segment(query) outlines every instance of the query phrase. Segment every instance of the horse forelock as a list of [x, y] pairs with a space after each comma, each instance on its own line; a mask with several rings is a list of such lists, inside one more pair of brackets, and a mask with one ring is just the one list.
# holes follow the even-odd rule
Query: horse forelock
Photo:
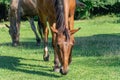
[[64, 34], [66, 37], [66, 41], [70, 40], [70, 37], [69, 30], [66, 28], [65, 27]]

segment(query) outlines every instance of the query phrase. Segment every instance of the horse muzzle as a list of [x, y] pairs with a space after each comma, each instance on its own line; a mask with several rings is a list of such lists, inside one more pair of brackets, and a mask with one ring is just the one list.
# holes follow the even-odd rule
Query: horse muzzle
[[67, 75], [68, 71], [68, 68], [64, 70], [62, 67], [60, 70], [60, 73], [63, 75]]

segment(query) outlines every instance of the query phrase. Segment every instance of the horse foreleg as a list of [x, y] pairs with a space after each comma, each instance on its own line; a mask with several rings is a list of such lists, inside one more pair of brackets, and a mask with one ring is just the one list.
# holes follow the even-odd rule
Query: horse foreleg
[[58, 72], [60, 71], [60, 64], [58, 55], [56, 49], [57, 48], [56, 44], [55, 40], [56, 42], [55, 36], [56, 38], [56, 34], [54, 33], [52, 33], [52, 45], [54, 49], [54, 64], [53, 71]]
[[54, 52], [54, 64], [53, 71], [58, 72], [60, 71], [60, 64], [59, 60], [58, 55], [55, 50]]
[[[60, 71], [60, 64], [57, 52], [56, 49], [57, 51], [56, 47], [57, 49], [56, 42], [56, 33], [52, 32], [52, 31], [51, 29], [52, 35], [52, 45], [54, 49], [54, 64], [53, 71], [58, 72]], [[56, 26], [57, 25], [53, 22], [50, 21], [54, 21], [49, 19], [49, 21], [50, 27], [55, 28]]]
[[43, 25], [41, 21], [40, 20], [39, 18], [38, 21], [38, 26], [37, 26], [39, 34], [40, 34], [42, 41], [43, 39]]
[[43, 30], [43, 34], [44, 48], [44, 53], [43, 57], [44, 61], [49, 61], [48, 47], [48, 37], [49, 31], [47, 27], [47, 18], [41, 11], [39, 12], [38, 10], [39, 14], [39, 18], [42, 25], [40, 25], [44, 28], [42, 28]]
[[11, 18], [10, 22], [10, 26], [12, 26], [13, 33], [12, 31], [13, 35], [12, 33], [13, 42], [13, 46], [15, 46], [19, 45], [19, 41], [20, 31], [20, 11], [17, 9], [15, 9], [13, 16]]
[[34, 19], [29, 17], [28, 16], [29, 23], [30, 21], [31, 28], [34, 33], [36, 37], [37, 44], [39, 47], [41, 40], [38, 35], [36, 29], [34, 22]]

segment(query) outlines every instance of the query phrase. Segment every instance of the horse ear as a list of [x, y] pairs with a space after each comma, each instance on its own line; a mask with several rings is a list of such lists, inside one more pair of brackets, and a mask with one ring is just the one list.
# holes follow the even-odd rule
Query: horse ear
[[8, 28], [9, 28], [11, 27], [6, 24], [4, 25]]
[[78, 28], [78, 29], [71, 30], [70, 33], [71, 35], [75, 33], [81, 29], [82, 28]]
[[52, 27], [51, 28], [52, 32], [57, 33], [58, 33], [58, 30], [56, 28]]

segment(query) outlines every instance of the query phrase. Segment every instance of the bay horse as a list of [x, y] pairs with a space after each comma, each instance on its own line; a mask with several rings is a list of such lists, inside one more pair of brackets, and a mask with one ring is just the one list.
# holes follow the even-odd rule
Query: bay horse
[[59, 70], [61, 74], [66, 75], [68, 72], [68, 67], [71, 62], [71, 55], [73, 46], [75, 41], [74, 38], [74, 33], [78, 31], [81, 28], [75, 29], [74, 28], [74, 13], [76, 5], [76, 0], [37, 0], [37, 6], [38, 14], [44, 30], [43, 29], [44, 33], [44, 50], [45, 52], [43, 56], [44, 60], [48, 60], [49, 57], [47, 45], [48, 35], [48, 30], [46, 22], [48, 21], [51, 31], [52, 35], [52, 43], [54, 50], [54, 66], [53, 70], [56, 71], [58, 71]]
[[[23, 15], [23, 17], [26, 16], [27, 17], [30, 23], [32, 29], [36, 37], [37, 46], [38, 45], [40, 45], [40, 41], [41, 41], [40, 37], [39, 37], [37, 32], [36, 29], [34, 22], [34, 16], [37, 16], [36, 4], [36, 0], [12, 0], [10, 1], [10, 5], [9, 16], [10, 25], [9, 27], [6, 23], [6, 25], [9, 29], [9, 33], [12, 39], [12, 42], [13, 46], [17, 46], [19, 43], [20, 28], [20, 20]], [[40, 25], [40, 21], [38, 21], [38, 25], [39, 31], [40, 33], [40, 27], [41, 29]]]

